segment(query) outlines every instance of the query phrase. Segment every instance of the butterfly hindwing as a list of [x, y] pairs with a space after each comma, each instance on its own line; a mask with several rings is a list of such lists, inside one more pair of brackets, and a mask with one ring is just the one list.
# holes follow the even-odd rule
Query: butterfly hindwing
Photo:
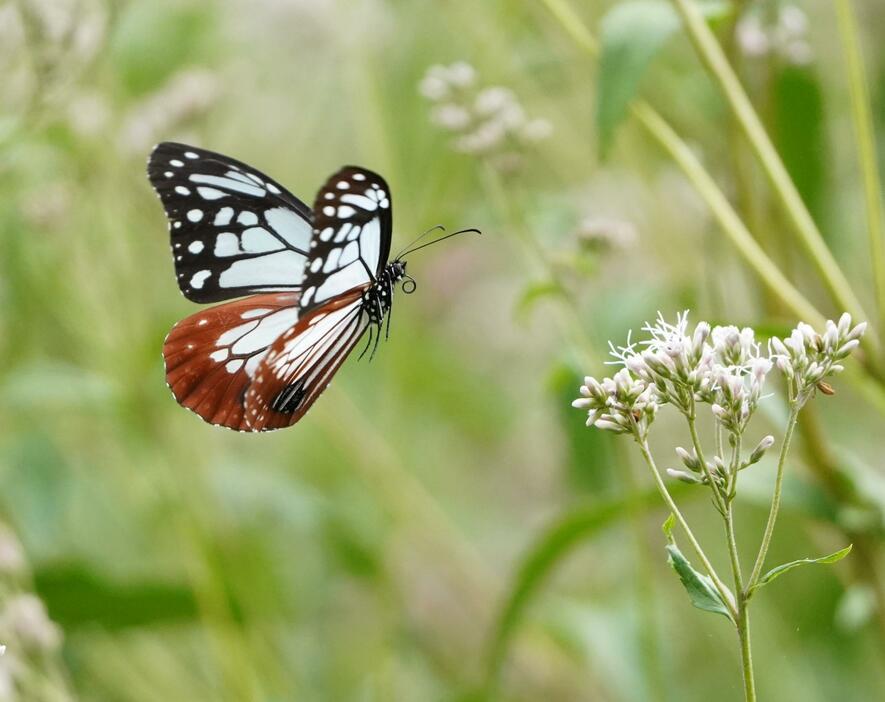
[[312, 233], [311, 212], [308, 207], [274, 180], [237, 160], [210, 151], [165, 141], [156, 147], [149, 158], [148, 175], [164, 206], [169, 222], [177, 282], [185, 297], [198, 303], [215, 302], [254, 293], [299, 289]]
[[384, 179], [374, 172], [354, 166], [346, 166], [333, 175], [320, 190], [315, 201], [313, 213], [314, 229], [307, 262], [304, 270], [302, 310], [306, 312], [355, 288], [372, 284], [386, 265], [390, 250], [392, 226], [390, 189]]
[[257, 295], [213, 307], [191, 315], [175, 325], [167, 337], [163, 348], [167, 382], [178, 402], [208, 422], [239, 430], [251, 430], [244, 418], [244, 401], [246, 393], [269, 347], [296, 324], [299, 314], [297, 292]]
[[364, 286], [349, 291], [306, 313], [302, 313], [297, 323], [278, 338], [264, 356], [256, 369], [254, 377], [246, 392], [244, 405], [245, 419], [252, 431], [266, 431], [290, 426], [299, 420], [328, 385], [334, 374], [369, 327], [369, 316], [363, 308], [362, 295], [365, 290]]

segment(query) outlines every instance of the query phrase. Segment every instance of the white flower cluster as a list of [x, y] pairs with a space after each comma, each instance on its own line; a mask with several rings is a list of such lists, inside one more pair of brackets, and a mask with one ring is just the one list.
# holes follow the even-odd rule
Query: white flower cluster
[[51, 659], [59, 655], [62, 638], [61, 628], [50, 619], [44, 602], [37, 596], [21, 589], [22, 582], [27, 580], [28, 566], [21, 543], [11, 529], [0, 522], [0, 643], [0, 702], [15, 702], [22, 700], [63, 702], [73, 698], [67, 693], [63, 680], [57, 679], [58, 669]]
[[552, 134], [552, 124], [543, 118], [529, 119], [523, 107], [511, 89], [500, 86], [478, 87], [475, 68], [465, 62], [457, 62], [448, 66], [436, 65], [430, 67], [419, 84], [420, 93], [434, 104], [431, 113], [432, 122], [455, 135], [453, 146], [457, 151], [490, 158], [494, 164], [506, 169], [516, 167], [520, 161], [520, 150], [530, 144], [544, 140]]
[[793, 5], [785, 5], [776, 9], [773, 21], [769, 21], [762, 11], [747, 13], [738, 24], [736, 32], [738, 44], [746, 55], [760, 57], [774, 54], [795, 65], [804, 65], [810, 63], [813, 58], [813, 51], [807, 40], [808, 18], [801, 8]]
[[821, 383], [826, 377], [843, 371], [843, 366], [838, 362], [845, 358], [858, 346], [867, 326], [865, 322], [852, 326], [851, 316], [845, 312], [836, 324], [831, 320], [826, 323], [826, 328], [823, 334], [819, 334], [808, 324], [800, 323], [784, 341], [773, 337], [770, 342], [771, 356], [778, 368], [787, 379], [791, 397], [806, 399], [808, 394], [817, 388], [827, 392], [832, 392]]
[[636, 378], [625, 368], [621, 370], [611, 378], [605, 378], [600, 382], [590, 376], [586, 377], [580, 391], [582, 397], [571, 403], [576, 408], [588, 411], [587, 426], [592, 426], [617, 433], [636, 433], [644, 437], [658, 409], [653, 388], [644, 381]]
[[839, 362], [857, 347], [866, 327], [864, 322], [852, 328], [850, 315], [844, 314], [838, 323], [828, 321], [823, 336], [802, 322], [786, 340], [771, 339], [765, 355], [752, 329], [729, 326], [711, 327], [706, 321], [699, 322], [689, 334], [687, 312], [683, 312], [672, 325], [659, 314], [655, 323], [643, 326], [650, 339], [617, 348], [610, 344], [611, 353], [624, 368], [613, 377], [599, 381], [588, 376], [580, 390], [582, 397], [573, 403], [573, 407], [589, 410], [588, 425], [621, 433], [635, 430], [644, 421], [642, 437], [658, 405], [671, 404], [687, 416], [694, 416], [696, 404], [707, 404], [720, 424], [733, 434], [742, 433], [761, 399], [767, 376], [775, 365], [785, 376], [790, 386], [790, 401], [804, 402], [825, 377], [843, 370]]

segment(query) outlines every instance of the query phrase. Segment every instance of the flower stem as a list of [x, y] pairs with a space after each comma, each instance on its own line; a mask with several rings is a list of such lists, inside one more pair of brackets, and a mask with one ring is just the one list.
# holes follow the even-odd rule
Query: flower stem
[[707, 464], [701, 443], [696, 428], [696, 423], [694, 399], [692, 398], [690, 410], [685, 416], [688, 424], [694, 450], [700, 464], [703, 473], [713, 494], [714, 503], [718, 511], [724, 516], [726, 508], [725, 501], [720, 491], [719, 486], [714, 479]]
[[792, 404], [778, 461], [775, 483], [770, 510], [759, 551], [752, 571], [747, 583], [746, 593], [751, 594], [759, 579], [770, 544], [780, 505], [786, 459], [800, 410], [802, 405], [801, 398], [793, 398]]
[[[824, 283], [835, 301], [857, 319], [868, 319], [860, 302], [827, 246], [788, 172], [764, 128], [760, 119], [713, 33], [705, 21], [696, 4], [688, 0], [672, 0], [702, 61], [721, 89], [742, 130], [781, 202], [800, 240], [806, 248]], [[874, 335], [867, 335], [868, 344], [873, 344]]]
[[748, 609], [748, 602], [743, 593], [738, 593], [738, 605], [737, 630], [740, 643], [743, 675], [746, 702], [756, 702], [757, 698], [756, 694], [751, 647], [749, 614]]
[[857, 20], [850, 0], [835, 0], [837, 18], [845, 64], [845, 70], [850, 94], [855, 136], [865, 195], [870, 252], [879, 318], [879, 333], [885, 335], [885, 232], [883, 228], [882, 202], [880, 198], [881, 182], [878, 170], [872, 111], [861, 50]]
[[735, 620], [737, 621], [738, 613], [734, 598], [727, 587], [718, 575], [669, 492], [661, 476], [658, 468], [652, 456], [646, 439], [635, 435], [636, 440], [645, 461], [651, 470], [656, 486], [664, 501], [686, 535], [693, 549], [713, 583], [723, 602]]

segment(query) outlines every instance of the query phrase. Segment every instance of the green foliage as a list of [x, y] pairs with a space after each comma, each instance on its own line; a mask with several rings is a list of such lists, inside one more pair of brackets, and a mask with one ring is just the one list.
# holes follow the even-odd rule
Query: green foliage
[[775, 567], [760, 577], [759, 581], [751, 594], [757, 589], [765, 585], [787, 572], [797, 567], [808, 564], [831, 564], [839, 561], [846, 557], [852, 550], [852, 544], [829, 555], [816, 558], [805, 558], [792, 561]]
[[[599, 153], [605, 158], [611, 148], [616, 130], [627, 115], [629, 103], [636, 96], [643, 78], [656, 55], [680, 27], [680, 19], [670, 3], [663, 0], [629, 0], [614, 5], [605, 15], [600, 24], [601, 53], [596, 91], [596, 122]], [[709, 19], [721, 19], [731, 10], [728, 2], [704, 2], [703, 9]]]
[[733, 621], [731, 614], [715, 587], [710, 577], [695, 570], [681, 552], [674, 542], [665, 547], [668, 554], [668, 562], [677, 573], [686, 591], [693, 606], [702, 610], [720, 614]]

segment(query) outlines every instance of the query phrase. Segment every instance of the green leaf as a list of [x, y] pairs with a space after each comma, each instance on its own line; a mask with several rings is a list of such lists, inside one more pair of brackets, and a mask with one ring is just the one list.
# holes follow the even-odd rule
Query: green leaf
[[734, 620], [728, 608], [723, 601], [709, 576], [700, 573], [694, 569], [675, 544], [671, 543], [666, 546], [668, 554], [668, 561], [677, 573], [685, 588], [693, 605], [697, 608], [707, 611], [722, 614], [734, 623]]
[[[497, 681], [501, 665], [506, 657], [509, 646], [530, 605], [551, 572], [574, 548], [585, 540], [590, 539], [627, 516], [659, 506], [660, 498], [657, 490], [649, 490], [628, 498], [619, 498], [589, 507], [576, 508], [561, 515], [541, 534], [523, 558], [494, 624], [486, 652], [486, 667], [484, 687], [487, 691], [492, 689]], [[675, 485], [673, 489], [674, 494], [697, 495], [697, 491], [691, 491], [689, 486]]]
[[669, 544], [675, 544], [675, 541], [672, 535], [672, 532], [675, 525], [676, 521], [675, 515], [671, 512], [663, 523], [662, 526], [662, 530]]
[[751, 592], [767, 584], [776, 578], [792, 569], [802, 565], [811, 564], [829, 564], [834, 563], [842, 559], [848, 555], [852, 549], [852, 545], [850, 543], [848, 546], [838, 551], [823, 557], [815, 558], [808, 558], [800, 559], [777, 566], [762, 576]]
[[139, 581], [123, 583], [109, 579], [83, 563], [73, 562], [38, 568], [34, 575], [36, 591], [46, 604], [51, 617], [68, 631], [80, 628], [90, 629], [97, 626], [109, 630], [113, 630], [159, 624], [193, 622], [198, 616], [197, 604], [191, 590], [185, 585], [161, 580]]
[[[596, 117], [598, 146], [601, 157], [605, 157], [611, 145], [615, 131], [626, 116], [629, 104], [636, 94], [642, 79], [652, 60], [669, 38], [679, 30], [681, 21], [668, 1], [662, 0], [632, 0], [617, 4], [603, 16], [600, 29], [601, 49], [596, 100]], [[729, 4], [724, 2], [704, 2], [699, 6], [708, 19], [720, 19], [729, 12]]]

